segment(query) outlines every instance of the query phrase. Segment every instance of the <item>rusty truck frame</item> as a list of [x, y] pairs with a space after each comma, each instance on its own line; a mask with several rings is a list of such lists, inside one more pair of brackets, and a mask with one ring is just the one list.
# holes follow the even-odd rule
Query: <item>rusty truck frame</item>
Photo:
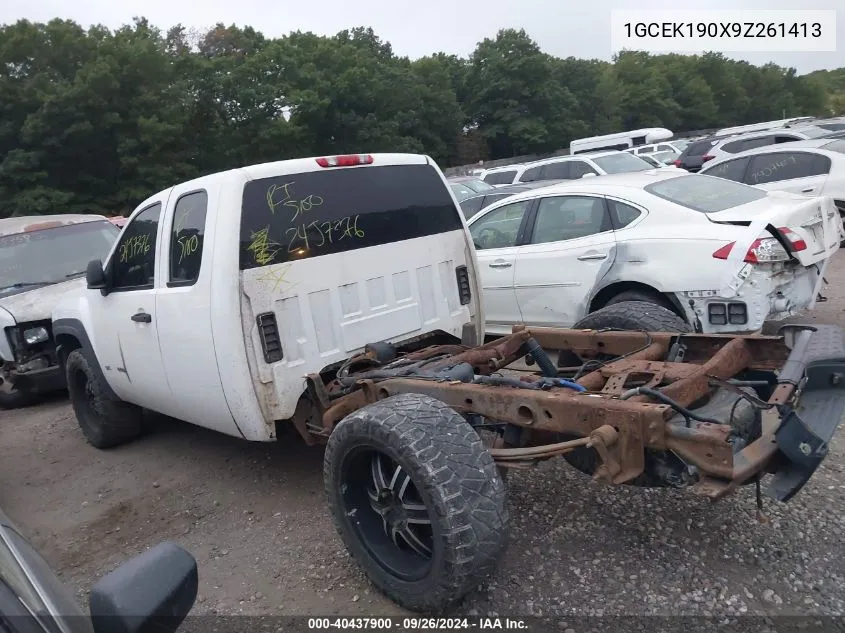
[[[437, 598], [415, 599], [377, 570], [385, 565], [365, 542], [361, 507], [344, 498], [353, 470], [333, 467], [332, 461], [355, 450], [351, 442], [340, 437], [337, 452], [331, 446], [343, 425], [365, 426], [372, 409], [378, 422], [355, 441], [366, 443], [390, 422], [389, 404], [416, 393], [456, 414], [438, 433], [450, 433], [450, 425], [469, 424], [477, 433], [493, 431], [494, 440], [485, 447], [497, 475], [513, 468], [525, 468], [561, 454], [574, 466], [603, 483], [685, 488], [712, 500], [722, 499], [743, 484], [756, 483], [759, 506], [762, 475], [773, 474], [764, 491], [775, 500], [788, 501], [801, 489], [821, 463], [845, 409], [845, 349], [839, 327], [786, 325], [777, 336], [535, 328], [518, 326], [508, 335], [480, 346], [434, 345], [399, 354], [392, 346], [373, 345], [330, 375], [308, 375], [308, 402], [292, 421], [307, 443], [329, 442], [326, 459], [327, 489], [336, 524], [348, 547], [374, 580], [387, 594], [412, 610], [443, 609], [465, 590], [454, 583]], [[423, 538], [408, 529], [411, 505], [393, 497], [400, 483], [420, 487], [413, 470], [397, 452], [387, 477], [374, 471], [368, 504], [382, 518], [382, 526], [397, 547], [405, 541], [416, 554], [436, 558], [437, 529], [427, 550], [411, 542]], [[333, 472], [343, 481], [332, 488]], [[414, 498], [426, 506], [425, 493]]]

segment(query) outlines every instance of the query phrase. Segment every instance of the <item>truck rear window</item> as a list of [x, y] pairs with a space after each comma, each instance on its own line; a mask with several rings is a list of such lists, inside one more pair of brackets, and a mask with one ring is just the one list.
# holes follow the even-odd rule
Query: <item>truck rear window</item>
[[462, 229], [462, 220], [449, 192], [436, 170], [429, 165], [394, 165], [327, 169], [249, 181], [244, 188], [241, 219], [240, 254], [240, 270], [397, 242]]

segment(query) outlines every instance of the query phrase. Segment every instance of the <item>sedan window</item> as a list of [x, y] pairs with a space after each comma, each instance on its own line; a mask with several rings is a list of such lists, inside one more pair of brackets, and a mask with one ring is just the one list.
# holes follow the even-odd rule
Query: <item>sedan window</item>
[[540, 176], [543, 166], [538, 166], [526, 170], [519, 178], [519, 182], [532, 182], [538, 180]]
[[747, 185], [699, 174], [693, 174], [659, 181], [646, 186], [644, 190], [656, 196], [684, 207], [703, 213], [714, 213], [746, 204], [759, 200], [767, 196], [767, 192]]
[[561, 196], [542, 199], [539, 204], [531, 244], [537, 244], [569, 240], [585, 237], [611, 229], [602, 198], [575, 196]]
[[483, 179], [486, 183], [493, 185], [506, 184], [512, 184], [517, 170], [506, 170], [491, 173], [486, 175]]
[[571, 163], [568, 161], [562, 161], [560, 162], [547, 164], [543, 169], [542, 180], [548, 180], [569, 179], [573, 177], [570, 174], [570, 167]]
[[760, 155], [753, 157], [747, 183], [755, 185], [826, 174], [830, 171], [831, 161], [828, 157], [807, 152], [780, 152]]
[[476, 248], [480, 250], [515, 246], [518, 238], [520, 228], [525, 211], [530, 201], [526, 200], [507, 205], [491, 211], [470, 226], [470, 232]]
[[746, 169], [750, 160], [748, 157], [744, 157], [727, 161], [702, 171], [708, 175], [738, 182], [742, 182]]
[[471, 179], [462, 183], [470, 189], [478, 193], [481, 193], [493, 190], [494, 188], [493, 186], [479, 179]]
[[459, 202], [477, 193], [463, 183], [452, 183], [450, 186], [452, 190]]
[[845, 140], [837, 140], [824, 144], [826, 145], [820, 146], [824, 149], [828, 151], [832, 151], [845, 154]]
[[[742, 151], [753, 149], [758, 147], [762, 147], [774, 144], [776, 141], [774, 136], [765, 136], [757, 138], [749, 139], [742, 141]], [[795, 140], [794, 137], [788, 140]]]
[[571, 161], [569, 164], [569, 179], [579, 179], [587, 174], [599, 175], [586, 161]]
[[466, 219], [473, 217], [476, 213], [482, 209], [485, 198], [485, 195], [475, 195], [477, 196], [462, 200], [460, 203], [461, 209]]
[[630, 224], [641, 215], [641, 211], [633, 206], [614, 200], [608, 200], [612, 215], [614, 228], [619, 229], [623, 228]]
[[621, 153], [603, 156], [591, 159], [606, 173], [611, 174], [630, 172], [643, 171], [653, 169], [652, 165], [638, 157], [627, 153], [619, 152]]

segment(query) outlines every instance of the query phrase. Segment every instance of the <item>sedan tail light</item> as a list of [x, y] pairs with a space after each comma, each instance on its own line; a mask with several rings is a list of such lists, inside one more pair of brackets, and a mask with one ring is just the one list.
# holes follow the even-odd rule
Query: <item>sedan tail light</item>
[[702, 157], [702, 161], [703, 163], [708, 161], [714, 159], [715, 157], [711, 155], [705, 155]]
[[[743, 260], [744, 262], [752, 264], [789, 261], [791, 257], [778, 240], [773, 237], [757, 238], [749, 248]], [[804, 251], [807, 247], [807, 243], [790, 229], [786, 227], [782, 227], [777, 230], [790, 242], [793, 251]], [[731, 242], [716, 250], [712, 255], [713, 258], [726, 260], [737, 242]]]

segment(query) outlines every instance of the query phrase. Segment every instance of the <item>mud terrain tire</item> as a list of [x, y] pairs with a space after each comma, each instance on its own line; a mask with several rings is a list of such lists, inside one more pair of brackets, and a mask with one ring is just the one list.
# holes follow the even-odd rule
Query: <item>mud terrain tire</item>
[[397, 604], [417, 612], [440, 613], [461, 600], [493, 571], [506, 546], [508, 517], [504, 483], [491, 456], [473, 428], [455, 411], [436, 399], [420, 394], [400, 394], [366, 406], [343, 419], [329, 437], [324, 459], [324, 484], [333, 521], [348, 550], [376, 586]]
[[141, 433], [143, 410], [137, 406], [109, 396], [91, 366], [85, 354], [79, 348], [69, 353], [65, 365], [67, 383], [71, 402], [80, 427], [87, 441], [93, 446], [100, 449], [110, 448], [133, 440]]

